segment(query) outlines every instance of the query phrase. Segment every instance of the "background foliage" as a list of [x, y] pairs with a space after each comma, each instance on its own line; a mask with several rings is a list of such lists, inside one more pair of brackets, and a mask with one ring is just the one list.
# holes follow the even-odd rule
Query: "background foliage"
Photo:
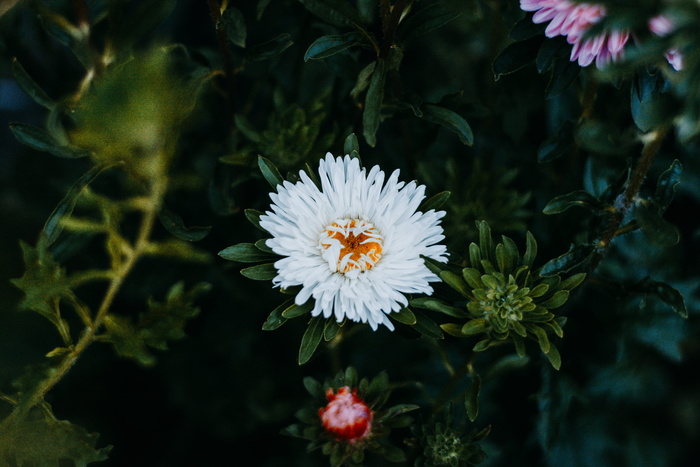
[[[0, 130], [0, 418], [23, 406], [25, 422], [0, 427], [0, 462], [16, 465], [86, 465], [235, 465], [252, 450], [257, 465], [328, 465], [321, 452], [306, 453], [306, 442], [279, 434], [309, 402], [303, 378], [327, 379], [351, 365], [366, 379], [386, 371], [393, 388], [389, 405], [418, 404], [421, 421], [452, 400], [465, 434], [492, 429], [481, 445], [488, 457], [482, 465], [694, 465], [700, 458], [700, 345], [699, 308], [700, 164], [698, 157], [700, 37], [692, 22], [700, 17], [695, 0], [610, 2], [604, 26], [642, 27], [647, 19], [668, 7], [689, 22], [672, 37], [642, 39], [624, 63], [599, 71], [569, 62], [566, 43], [546, 38], [514, 0], [423, 0], [391, 2], [368, 0], [261, 0], [257, 2], [25, 0], [0, 4], [0, 110], [6, 130]], [[267, 281], [253, 281], [238, 272], [249, 265], [226, 261], [215, 254], [231, 245], [264, 238], [247, 219], [245, 209], [266, 210], [270, 188], [258, 166], [259, 154], [286, 175], [315, 164], [328, 150], [340, 156], [353, 132], [365, 166], [376, 165], [427, 185], [429, 196], [450, 191], [443, 223], [454, 273], [474, 265], [469, 244], [484, 244], [477, 221], [486, 220], [494, 237], [524, 254], [531, 234], [538, 247], [533, 267], [542, 276], [588, 274], [555, 314], [566, 319], [563, 338], [550, 338], [560, 355], [560, 370], [554, 370], [535, 339], [522, 359], [508, 342], [477, 354], [470, 353], [480, 337], [434, 339], [456, 322], [455, 307], [466, 315], [465, 298], [446, 283], [436, 286], [435, 302], [411, 302], [429, 318], [428, 327], [373, 331], [354, 325], [337, 347], [323, 343], [306, 365], [298, 365], [299, 347], [308, 319], [295, 319], [276, 331], [261, 330], [270, 312], [287, 299]], [[392, 431], [392, 440], [413, 458], [419, 455], [419, 433], [442, 433], [445, 425]], [[685, 69], [674, 73], [662, 57], [671, 40], [685, 52]], [[99, 315], [102, 326], [73, 367], [64, 366]], [[646, 178], [635, 180], [641, 160], [649, 162]]]

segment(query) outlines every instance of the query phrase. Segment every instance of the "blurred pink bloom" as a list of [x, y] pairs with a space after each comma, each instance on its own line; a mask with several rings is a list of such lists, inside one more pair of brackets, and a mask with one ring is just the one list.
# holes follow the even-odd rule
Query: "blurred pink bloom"
[[[660, 15], [650, 19], [648, 23], [650, 31], [658, 36], [664, 37], [673, 32], [675, 26], [671, 20], [666, 16]], [[671, 66], [676, 70], [679, 71], [683, 68], [683, 59], [682, 55], [676, 47], [669, 49], [666, 53], [666, 57]]]
[[597, 67], [603, 66], [612, 60], [616, 60], [621, 56], [625, 45], [629, 38], [629, 33], [625, 31], [610, 31], [591, 38], [583, 38], [586, 32], [606, 14], [605, 8], [600, 5], [585, 3], [575, 3], [568, 0], [520, 0], [521, 10], [535, 12], [532, 19], [535, 24], [550, 22], [545, 31], [545, 35], [550, 38], [560, 35], [566, 37], [568, 43], [573, 45], [570, 61], [578, 61], [580, 66], [589, 66], [595, 59]]

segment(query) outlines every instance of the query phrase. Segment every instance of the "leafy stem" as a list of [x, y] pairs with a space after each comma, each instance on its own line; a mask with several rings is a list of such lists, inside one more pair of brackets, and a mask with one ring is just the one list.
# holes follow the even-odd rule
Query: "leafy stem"
[[[120, 289], [139, 259], [147, 253], [149, 245], [149, 241], [167, 186], [167, 180], [164, 174], [150, 180], [147, 197], [144, 206], [140, 226], [132, 248], [127, 252], [123, 262], [114, 270], [105, 294], [93, 319], [89, 317], [86, 310], [81, 306], [76, 309], [82, 310], [79, 314], [85, 326], [78, 341], [64, 356], [59, 364], [54, 368], [49, 377], [44, 380], [33, 389], [0, 424], [0, 432], [12, 422], [25, 416], [31, 408], [41, 403], [45, 395], [65, 376], [89, 345], [96, 340], [97, 333], [101, 328]], [[62, 335], [65, 341], [64, 331], [60, 330]]]
[[406, 6], [407, 2], [406, 0], [397, 0], [393, 6], [390, 5], [390, 0], [380, 0], [380, 11], [382, 19], [382, 26], [384, 38], [379, 54], [379, 58], [385, 60], [388, 58], [389, 52], [394, 43], [394, 40], [398, 26]]

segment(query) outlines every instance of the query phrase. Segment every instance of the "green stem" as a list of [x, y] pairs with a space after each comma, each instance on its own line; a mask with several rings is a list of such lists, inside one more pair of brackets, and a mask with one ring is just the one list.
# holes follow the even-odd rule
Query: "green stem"
[[388, 58], [389, 52], [394, 43], [395, 37], [399, 22], [406, 6], [407, 0], [397, 0], [393, 7], [390, 4], [389, 0], [380, 0], [380, 11], [382, 19], [382, 23], [384, 38], [379, 54], [379, 58], [385, 60]]
[[100, 329], [123, 283], [139, 259], [146, 252], [151, 234], [167, 185], [164, 174], [162, 177], [154, 177], [150, 189], [148, 200], [137, 236], [134, 243], [134, 247], [119, 268], [114, 274], [92, 323], [85, 327], [77, 343], [54, 370], [49, 378], [41, 382], [25, 400], [14, 409], [0, 424], [0, 431], [14, 421], [25, 416], [30, 409], [40, 403], [48, 392], [65, 376], [89, 345], [96, 340], [96, 334]]
[[450, 379], [438, 396], [432, 409], [433, 413], [438, 413], [447, 403], [451, 399], [450, 395], [461, 378], [468, 374], [472, 376], [475, 375], [473, 364], [476, 356], [476, 354], [472, 352], [468, 360], [453, 373]]

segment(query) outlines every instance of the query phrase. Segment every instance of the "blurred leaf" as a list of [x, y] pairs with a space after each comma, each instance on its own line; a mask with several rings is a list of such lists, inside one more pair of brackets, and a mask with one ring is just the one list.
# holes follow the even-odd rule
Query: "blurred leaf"
[[[571, 45], [567, 43], [566, 39], [562, 37], [555, 37], [544, 41], [538, 52], [536, 59], [537, 68], [539, 73], [543, 73], [549, 70], [558, 59], [567, 59], [570, 54]], [[529, 18], [525, 19], [531, 22]]]
[[357, 32], [353, 31], [348, 33], [336, 35], [328, 35], [320, 37], [309, 46], [304, 56], [304, 61], [311, 59], [316, 60], [323, 59], [341, 52], [351, 47], [363, 44], [363, 36]]
[[481, 388], [481, 379], [479, 375], [474, 375], [473, 380], [465, 394], [465, 407], [467, 415], [470, 421], [474, 422], [478, 415], [479, 409], [479, 405], [478, 400]]
[[555, 198], [548, 202], [542, 212], [548, 215], [561, 213], [572, 207], [577, 206], [582, 207], [594, 214], [600, 215], [606, 212], [606, 205], [597, 198], [587, 192], [582, 190], [578, 190]]
[[223, 29], [229, 42], [238, 47], [245, 48], [245, 44], [247, 35], [247, 31], [245, 19], [241, 11], [234, 7], [228, 6], [221, 16], [221, 18], [217, 27]]
[[429, 121], [440, 125], [456, 133], [463, 144], [469, 146], [473, 144], [474, 138], [473, 133], [471, 128], [465, 119], [455, 112], [446, 108], [431, 104], [426, 104], [421, 107], [423, 114], [423, 118]]
[[48, 96], [45, 92], [33, 79], [25, 70], [15, 57], [12, 62], [12, 71], [18, 83], [25, 92], [38, 104], [50, 110], [56, 105], [55, 101]]
[[580, 72], [580, 68], [577, 63], [573, 62], [566, 58], [561, 58], [555, 62], [551, 78], [545, 91], [545, 96], [548, 98], [552, 98], [558, 96], [565, 91], [576, 78]]
[[465, 318], [469, 316], [466, 310], [447, 305], [436, 298], [426, 297], [420, 297], [410, 301], [411, 306], [438, 312], [457, 318]]
[[632, 83], [630, 101], [631, 99], [631, 111], [633, 119], [638, 128], [645, 132], [650, 131], [661, 126], [668, 124], [673, 116], [672, 108], [676, 105], [670, 101], [670, 96], [661, 92], [664, 82], [660, 73], [652, 74], [644, 70], [639, 72]]
[[672, 310], [684, 318], [688, 319], [688, 313], [683, 296], [678, 290], [666, 283], [647, 279], [638, 282], [629, 287], [632, 291], [649, 295], [656, 297], [672, 308]]
[[280, 54], [293, 44], [290, 33], [283, 33], [270, 40], [265, 42], [248, 48], [245, 57], [247, 62], [253, 62], [267, 60], [272, 58]]
[[443, 191], [426, 200], [419, 206], [418, 210], [424, 212], [432, 210], [437, 210], [447, 201], [451, 194], [449, 191]]
[[36, 150], [48, 152], [56, 156], [66, 158], [80, 158], [90, 155], [90, 151], [78, 147], [62, 145], [59, 143], [45, 130], [35, 126], [19, 123], [11, 123], [10, 128], [17, 139], [24, 144]]
[[382, 416], [378, 418], [379, 423], [383, 423], [393, 418], [404, 414], [412, 411], [419, 410], [420, 406], [413, 404], [398, 404], [400, 405], [393, 406], [385, 411], [383, 411]]
[[353, 7], [350, 3], [345, 0], [299, 0], [306, 9], [314, 15], [330, 24], [340, 27], [351, 27], [354, 23], [358, 25], [362, 22], [357, 11]]
[[545, 276], [568, 272], [570, 270], [583, 265], [591, 256], [596, 248], [592, 245], [588, 244], [582, 244], [580, 245], [571, 245], [570, 249], [562, 255], [547, 262], [539, 271], [540, 275]]
[[242, 243], [230, 246], [220, 251], [218, 255], [227, 260], [232, 261], [244, 262], [248, 263], [266, 261], [273, 259], [273, 257], [268, 253], [261, 251], [255, 244], [247, 243]]
[[651, 243], [660, 246], [669, 246], [677, 244], [680, 240], [680, 233], [676, 227], [663, 219], [661, 210], [658, 204], [652, 200], [639, 200], [635, 205], [634, 209], [635, 217], [642, 231]]
[[270, 281], [277, 276], [277, 270], [272, 262], [266, 264], [258, 265], [242, 269], [241, 274], [248, 278], [255, 280]]
[[376, 144], [376, 134], [380, 124], [381, 118], [381, 109], [384, 97], [384, 88], [386, 79], [385, 68], [383, 60], [377, 59], [375, 68], [371, 78], [365, 99], [363, 114], [363, 135], [368, 144], [373, 148]]
[[561, 367], [561, 358], [560, 354], [554, 345], [550, 345], [549, 351], [545, 353], [550, 363], [555, 370], [559, 370]]
[[212, 227], [210, 226], [198, 226], [186, 227], [181, 217], [166, 207], [162, 205], [158, 215], [160, 221], [167, 231], [179, 239], [192, 242], [201, 240], [208, 235]]
[[517, 71], [535, 60], [539, 48], [543, 40], [543, 37], [534, 37], [524, 41], [516, 42], [509, 45], [503, 50], [498, 55], [494, 60], [492, 66], [494, 77], [497, 81], [501, 76], [513, 73]]
[[369, 85], [374, 72], [377, 65], [377, 61], [372, 61], [359, 72], [354, 86], [350, 93], [353, 98], [357, 100], [360, 94], [366, 90]]
[[5, 465], [46, 467], [64, 465], [86, 466], [90, 463], [107, 460], [111, 447], [95, 448], [99, 434], [88, 432], [83, 428], [66, 421], [57, 420], [50, 414], [46, 415], [38, 408], [34, 408], [26, 418], [9, 424], [0, 434], [0, 459]]
[[541, 143], [538, 149], [538, 162], [543, 163], [552, 161], [570, 153], [574, 145], [573, 132], [574, 126], [570, 121], [565, 121], [559, 130], [555, 132], [549, 137]]
[[676, 158], [669, 168], [661, 174], [658, 180], [655, 195], [655, 200], [661, 212], [665, 211], [670, 204], [674, 197], [675, 191], [677, 186], [680, 182], [682, 171], [682, 166]]
[[309, 322], [308, 327], [303, 335], [299, 351], [298, 360], [298, 365], [303, 365], [311, 359], [323, 336], [324, 324], [325, 320], [322, 316], [312, 317]]
[[461, 14], [444, 7], [438, 0], [420, 8], [416, 6], [414, 11], [411, 11], [404, 20], [399, 23], [398, 34], [403, 42], [441, 27], [460, 16]]

